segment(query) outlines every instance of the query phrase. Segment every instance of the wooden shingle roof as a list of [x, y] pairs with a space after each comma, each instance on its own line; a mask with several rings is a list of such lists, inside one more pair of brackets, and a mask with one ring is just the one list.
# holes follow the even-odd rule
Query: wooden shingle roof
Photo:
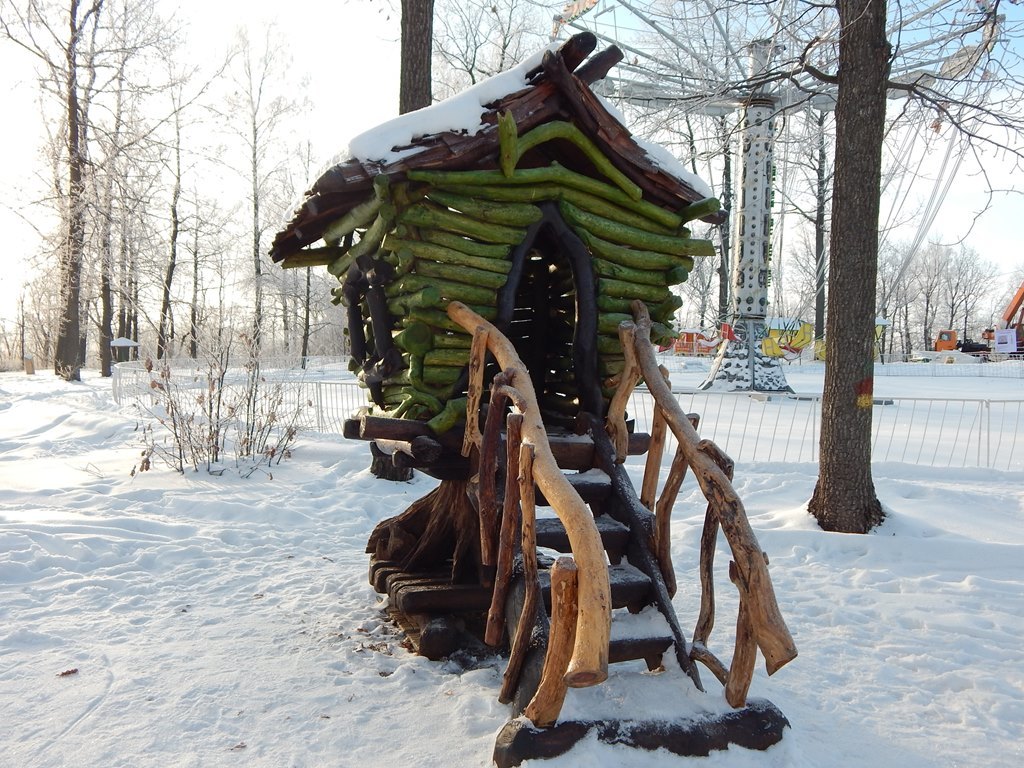
[[[374, 179], [383, 173], [392, 181], [404, 181], [411, 170], [474, 170], [498, 168], [498, 117], [505, 112], [512, 116], [521, 133], [551, 121], [571, 121], [596, 145], [618, 171], [641, 188], [645, 200], [675, 212], [706, 197], [687, 179], [658, 164], [590, 89], [590, 85], [602, 79], [623, 55], [614, 45], [590, 57], [596, 46], [595, 35], [584, 32], [573, 37], [556, 50], [545, 51], [541, 65], [526, 73], [527, 86], [483, 106], [480, 121], [482, 128], [473, 133], [441, 132], [415, 138], [409, 146], [392, 148], [400, 157], [389, 162], [350, 158], [330, 168], [315, 182], [289, 224], [276, 235], [271, 248], [272, 259], [279, 262], [321, 239], [327, 227], [371, 195]], [[571, 170], [587, 175], [594, 173], [589, 160], [569, 142], [548, 142], [533, 149], [533, 155], [524, 157], [519, 167], [544, 166], [556, 160]], [[722, 214], [715, 214], [707, 219], [718, 222]]]

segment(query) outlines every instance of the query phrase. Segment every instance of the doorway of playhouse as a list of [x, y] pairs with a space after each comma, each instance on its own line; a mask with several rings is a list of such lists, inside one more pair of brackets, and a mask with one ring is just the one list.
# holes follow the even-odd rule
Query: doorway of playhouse
[[540, 226], [534, 228], [512, 254], [512, 269], [499, 302], [499, 322], [529, 371], [545, 424], [570, 430], [576, 425], [578, 413], [585, 410], [601, 417], [604, 409], [597, 369], [597, 319], [593, 268], [587, 248], [556, 213], [548, 212]]

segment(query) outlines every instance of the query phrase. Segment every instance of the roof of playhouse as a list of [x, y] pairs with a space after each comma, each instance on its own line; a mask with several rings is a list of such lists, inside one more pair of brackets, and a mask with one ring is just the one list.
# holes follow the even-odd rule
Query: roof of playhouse
[[[351, 140], [346, 156], [318, 178], [286, 227], [276, 235], [270, 252], [275, 261], [287, 261], [290, 256], [320, 240], [329, 226], [365, 201], [373, 192], [375, 178], [384, 175], [391, 181], [403, 181], [411, 170], [473, 170], [497, 168], [499, 161], [499, 114], [511, 115], [520, 133], [553, 121], [571, 121], [625, 177], [642, 189], [644, 200], [674, 211], [711, 196], [711, 189], [663, 148], [637, 139], [626, 128], [610, 106], [590, 90], [623, 56], [614, 45], [586, 60], [597, 44], [592, 33], [580, 33], [557, 48], [546, 48], [515, 68], [494, 76], [447, 100], [389, 121]], [[589, 159], [569, 142], [549, 142], [538, 147], [520, 165], [546, 165], [555, 159], [571, 170], [591, 176], [594, 172]], [[705, 220], [719, 221], [723, 214], [711, 213]]]

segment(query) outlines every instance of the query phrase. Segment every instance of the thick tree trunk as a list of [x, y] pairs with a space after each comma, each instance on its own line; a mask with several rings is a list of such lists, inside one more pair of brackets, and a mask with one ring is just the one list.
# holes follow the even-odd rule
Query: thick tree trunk
[[808, 508], [825, 530], [864, 534], [880, 522], [884, 514], [875, 493], [870, 464], [871, 422], [873, 398], [873, 353], [878, 242], [877, 235], [880, 190], [881, 152], [884, 130], [887, 79], [891, 51], [885, 36], [886, 4], [881, 0], [839, 0], [840, 33], [838, 97], [836, 111], [836, 163], [833, 196], [829, 275], [826, 367], [822, 408], [819, 478]]
[[825, 142], [825, 111], [819, 111], [817, 115], [817, 162], [815, 228], [815, 308], [814, 337], [815, 341], [822, 339], [825, 333], [825, 277], [826, 273], [825, 266], [826, 253], [825, 248], [825, 209], [827, 197], [827, 181], [826, 166], [827, 158]]
[[79, 1], [71, 0], [69, 14], [69, 38], [66, 50], [66, 93], [68, 184], [66, 205], [67, 231], [60, 259], [60, 297], [62, 305], [54, 359], [55, 374], [69, 381], [79, 381], [82, 362], [80, 351], [81, 271], [85, 237], [85, 187], [83, 177], [85, 162], [83, 154], [83, 126], [78, 94]]
[[427, 106], [432, 102], [431, 82], [432, 28], [433, 24], [434, 0], [402, 0], [401, 37], [401, 62], [399, 108], [401, 115]]

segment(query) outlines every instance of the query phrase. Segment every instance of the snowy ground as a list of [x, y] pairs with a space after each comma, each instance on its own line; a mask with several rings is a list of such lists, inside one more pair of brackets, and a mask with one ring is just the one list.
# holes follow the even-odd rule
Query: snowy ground
[[[420, 476], [407, 485], [376, 481], [366, 471], [366, 446], [331, 436], [302, 435], [292, 460], [254, 477], [177, 475], [162, 467], [131, 477], [139, 450], [136, 419], [111, 404], [109, 382], [92, 377], [74, 386], [50, 376], [3, 373], [0, 380], [0, 766], [485, 766], [508, 710], [496, 702], [502, 661], [456, 659], [437, 664], [409, 654], [380, 612], [377, 596], [366, 583], [365, 541], [374, 524], [424, 494], [433, 481]], [[869, 537], [819, 532], [804, 511], [816, 477], [814, 465], [750, 464], [737, 466], [736, 482], [762, 546], [770, 554], [773, 583], [801, 656], [770, 679], [759, 670], [751, 694], [774, 701], [793, 723], [783, 742], [763, 754], [734, 749], [695, 761], [586, 743], [546, 766], [696, 766], [703, 768], [1018, 766], [1024, 758], [1024, 473], [877, 465], [874, 474], [889, 520]], [[677, 670], [652, 678], [630, 668], [568, 702], [569, 713], [596, 707], [722, 708], [721, 693], [694, 694]], [[686, 485], [675, 511], [673, 544], [681, 589], [676, 601], [684, 626], [693, 626], [694, 560], [704, 507], [692, 484]], [[944, 378], [939, 384], [947, 396], [1013, 396], [1022, 382]], [[727, 657], [735, 608], [732, 587], [719, 587], [722, 606], [712, 648]], [[878, 394], [933, 394], [934, 380], [880, 378]]]

